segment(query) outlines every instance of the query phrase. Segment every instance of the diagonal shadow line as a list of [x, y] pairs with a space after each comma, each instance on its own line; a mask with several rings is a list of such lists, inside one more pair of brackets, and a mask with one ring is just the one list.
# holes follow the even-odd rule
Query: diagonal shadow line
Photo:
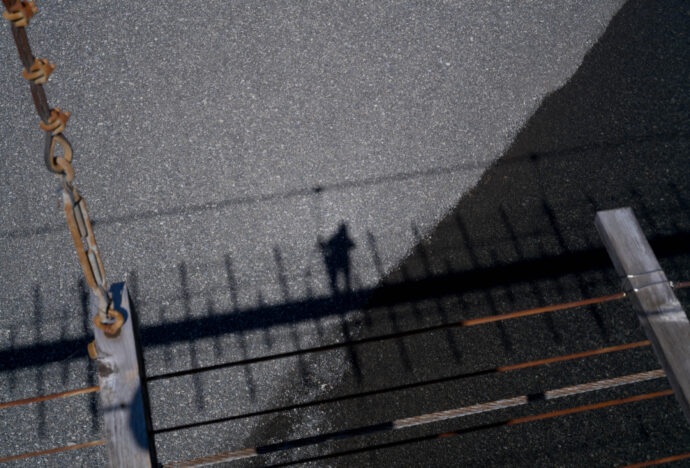
[[[603, 248], [571, 252], [566, 254], [519, 261], [513, 263], [433, 276], [424, 279], [407, 281], [403, 283], [382, 285], [336, 296], [291, 301], [275, 305], [268, 305], [237, 311], [229, 311], [227, 315], [204, 316], [140, 328], [143, 346], [156, 346], [259, 329], [265, 330], [273, 326], [317, 319], [328, 316], [337, 316], [355, 310], [367, 310], [492, 288], [496, 286], [547, 279], [580, 272], [612, 269], [608, 256]], [[79, 338], [42, 343], [11, 349], [0, 350], [0, 371], [8, 371], [21, 368], [32, 367], [71, 358], [75, 352], [84, 351], [91, 338], [84, 336]], [[678, 234], [653, 238], [650, 242], [658, 257], [663, 258], [690, 254], [690, 231]]]
[[[483, 165], [475, 162], [466, 162], [449, 166], [372, 177], [359, 180], [346, 181], [319, 185], [317, 191], [314, 187], [298, 188], [285, 191], [258, 195], [234, 197], [224, 200], [167, 209], [151, 210], [126, 215], [92, 219], [92, 226], [104, 224], [129, 223], [164, 216], [176, 216], [186, 214], [204, 212], [239, 205], [247, 205], [259, 203], [313, 195], [325, 191], [337, 191], [370, 186], [394, 182], [402, 182], [419, 178], [471, 170], [478, 170], [483, 169]], [[64, 229], [63, 225], [46, 225], [33, 229], [22, 229], [0, 232], [0, 238], [13, 238], [50, 233]]]
[[[100, 218], [96, 217], [91, 220], [93, 226], [116, 224], [125, 224], [164, 216], [169, 217], [215, 210], [240, 205], [247, 205], [299, 197], [319, 195], [324, 191], [339, 191], [388, 183], [407, 181], [425, 177], [443, 175], [472, 170], [484, 170], [487, 165], [474, 162], [464, 162], [453, 165], [387, 175], [375, 176], [358, 180], [337, 182], [329, 184], [322, 184], [317, 187], [297, 188], [285, 191], [258, 195], [235, 197], [223, 200], [167, 209], [151, 210], [125, 215]], [[690, 138], [690, 133], [656, 133], [607, 142], [595, 142], [553, 151], [539, 153], [538, 157], [564, 157], [588, 151], [608, 150], [630, 145], [653, 142], [663, 142]], [[58, 232], [64, 230], [64, 225], [44, 225], [39, 227], [0, 231], [0, 238], [11, 239]], [[511, 157], [503, 163], [519, 163], [534, 157], [534, 152]]]

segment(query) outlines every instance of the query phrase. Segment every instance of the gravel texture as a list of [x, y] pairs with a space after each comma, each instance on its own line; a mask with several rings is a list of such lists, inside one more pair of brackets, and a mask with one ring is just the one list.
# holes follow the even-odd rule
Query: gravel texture
[[[591, 223], [594, 210], [628, 203], [646, 211], [644, 226], [651, 237], [667, 241], [668, 269], [690, 277], [674, 239], [689, 231], [687, 171], [687, 8], [679, 1], [664, 8], [643, 3], [603, 2], [434, 2], [205, 2], [203, 9], [193, 3], [90, 2], [88, 7], [69, 0], [42, 3], [28, 31], [35, 54], [58, 64], [46, 89], [51, 105], [72, 111], [67, 134], [74, 145], [77, 183], [87, 201], [110, 281], [128, 280], [141, 323], [148, 375], [393, 332], [474, 314], [478, 316], [616, 290], [605, 256], [593, 265], [579, 265], [578, 252], [599, 248]], [[3, 401], [93, 384], [95, 368], [87, 359], [86, 293], [63, 218], [56, 206], [57, 181], [42, 167], [42, 137], [6, 24], [0, 56], [1, 184], [0, 322], [1, 396]], [[460, 368], [467, 370], [642, 338], [634, 318], [623, 305], [590, 312], [583, 323], [567, 314], [540, 321], [375, 345], [366, 351], [347, 349], [150, 383], [153, 419], [158, 428], [382, 386], [396, 381], [425, 380]], [[162, 462], [478, 402], [646, 369], [656, 364], [649, 349], [565, 373], [544, 371], [385, 398], [161, 434], [156, 440]], [[614, 411], [582, 421], [582, 433], [561, 450], [554, 446], [554, 426], [495, 434], [493, 455], [470, 436], [397, 449], [325, 462], [340, 466], [448, 465], [462, 452], [467, 464], [570, 464], [557, 453], [574, 455], [572, 466], [620, 463], [688, 445], [688, 431], [671, 398], [657, 404], [656, 418]], [[94, 396], [84, 396], [5, 411], [0, 426], [0, 456], [102, 438]], [[497, 280], [447, 294], [425, 293], [409, 303], [396, 302], [382, 285], [403, 283], [403, 290], [426, 278], [441, 284], [446, 273], [482, 270]], [[349, 260], [352, 295], [335, 295], [320, 242], [331, 240]], [[20, 463], [16, 466], [96, 466], [104, 463], [104, 449], [92, 448]], [[577, 271], [549, 270], [551, 279], [510, 277], [500, 265], [551, 265], [568, 259]], [[587, 437], [604, 424], [642, 434], [620, 448]], [[677, 432], [658, 443], [655, 433], [670, 428]], [[386, 306], [366, 305], [378, 293]], [[449, 365], [445, 358], [454, 353], [465, 357]], [[419, 248], [433, 245], [425, 261]], [[662, 381], [641, 388], [663, 388]], [[336, 234], [346, 224], [347, 237]]]

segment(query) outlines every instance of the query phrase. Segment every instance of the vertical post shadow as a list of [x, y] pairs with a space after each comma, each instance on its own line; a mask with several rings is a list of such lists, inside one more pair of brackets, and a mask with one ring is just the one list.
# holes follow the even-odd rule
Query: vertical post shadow
[[[412, 231], [415, 239], [417, 252], [420, 258], [424, 269], [425, 278], [431, 278], [435, 276], [432, 269], [430, 257], [424, 245], [423, 239], [414, 221], [412, 224]], [[446, 329], [445, 333], [448, 344], [456, 364], [460, 362], [462, 358], [456, 339], [453, 333], [450, 329]], [[444, 324], [449, 322], [448, 314], [440, 298], [436, 297], [435, 296], [434, 301], [439, 317]]]
[[[239, 310], [239, 293], [237, 281], [233, 265], [231, 254], [224, 254], [224, 266], [226, 275], [226, 279], [231, 301], [231, 306], [230, 313], [235, 315]], [[249, 397], [252, 402], [256, 401], [256, 391], [251, 366], [243, 366], [243, 373]], [[249, 359], [249, 355], [245, 338], [244, 331], [240, 330], [233, 335], [237, 337], [243, 360]]]
[[237, 282], [233, 268], [231, 256], [227, 253], [224, 257], [224, 264], [226, 275], [226, 279], [230, 295], [231, 303], [231, 312], [236, 312], [239, 308], [238, 289]]
[[[163, 344], [164, 351], [163, 353], [163, 361], [167, 369], [172, 365], [173, 353], [168, 351], [172, 350], [170, 345]], [[167, 315], [167, 310], [166, 306], [162, 305], [158, 309], [158, 315], [160, 323], [165, 323]]]
[[[178, 267], [180, 280], [182, 303], [185, 314], [185, 318], [189, 320], [192, 316], [191, 299], [186, 263], [182, 262]], [[195, 404], [198, 410], [204, 410], [205, 406], [203, 386], [200, 375], [194, 374], [192, 378], [195, 395]], [[199, 367], [196, 346], [193, 335], [188, 342], [188, 346], [189, 350], [191, 367], [195, 368]]]
[[[20, 371], [14, 370], [8, 372], [8, 376], [10, 395], [14, 398], [17, 386], [17, 373]], [[15, 334], [14, 327], [10, 326], [8, 331], [9, 345], [10, 351], [14, 354], [16, 347], [16, 339]]]
[[[261, 327], [263, 341], [265, 346], [270, 349], [273, 345], [273, 339], [270, 332], [270, 328], [266, 326]], [[257, 291], [257, 305], [256, 309], [260, 310], [267, 306], [266, 305], [263, 295], [263, 293], [260, 288]]]
[[[349, 346], [347, 347], [350, 364], [354, 374], [357, 381], [361, 383], [363, 376], [361, 367], [358, 356], [356, 350], [354, 346]], [[341, 316], [340, 319], [341, 329], [345, 342], [351, 342], [352, 340], [348, 324], [344, 316]]]
[[[249, 365], [242, 366], [242, 367], [250, 399], [252, 402], [256, 401], [256, 392], [251, 366]], [[242, 359], [246, 361], [249, 359], [249, 355], [247, 347], [246, 339], [243, 330], [235, 334], [236, 338], [237, 337], [242, 354]]]
[[378, 249], [376, 238], [370, 230], [367, 230], [367, 242], [373, 261], [378, 276], [378, 280], [383, 284], [387, 284], [388, 281]]
[[[41, 327], [43, 320], [43, 315], [44, 309], [40, 289], [40, 284], [34, 284], [33, 293], [33, 311], [34, 325], [36, 333], [36, 342], [42, 342], [42, 332]], [[41, 439], [46, 438], [46, 409], [45, 402], [42, 401], [37, 404], [36, 409], [38, 416], [38, 434]], [[44, 375], [43, 370], [40, 366], [35, 369], [36, 375], [36, 379], [37, 395], [45, 395]]]
[[[549, 223], [549, 226], [558, 244], [560, 251], [559, 253], [571, 253], [571, 249], [567, 245], [566, 240], [557, 221], [556, 214], [549, 204], [545, 197], [545, 195], [542, 190], [542, 196], [541, 203], [542, 209]], [[550, 314], [545, 314], [543, 318], [552, 335], [555, 343], [561, 344], [563, 340], [560, 333], [555, 325], [553, 316]], [[561, 299], [565, 297], [565, 292], [562, 284], [557, 280], [551, 281], [555, 285], [557, 292], [557, 296]]]
[[[684, 200], [680, 190], [676, 184], [672, 182], [668, 182], [669, 193], [678, 207], [679, 208], [676, 212], [685, 216], [685, 222], [690, 223], [690, 204]], [[683, 277], [687, 277], [690, 273], [690, 269], [687, 265], [683, 265], [682, 259], [674, 259], [674, 267]], [[673, 233], [676, 235], [680, 234], [683, 230], [682, 225], [682, 221], [679, 221], [678, 218], [674, 217], [673, 222], [675, 232]]]
[[[408, 372], [412, 370], [412, 366], [403, 338], [400, 338], [395, 340], [401, 360], [403, 364], [403, 368]], [[399, 327], [396, 314], [393, 307], [386, 307], [387, 316], [389, 321], [391, 324], [391, 328], [394, 334], [398, 334], [402, 331]]]
[[[467, 253], [470, 259], [472, 268], [479, 268], [480, 264], [479, 259], [471, 242], [468, 229], [460, 213], [457, 212], [454, 219], [459, 232], [461, 245]], [[508, 353], [512, 353], [513, 347], [512, 342], [503, 323], [499, 322], [495, 322], [504, 348]], [[498, 313], [498, 308], [490, 291], [486, 289], [482, 289], [482, 293], [489, 307], [491, 315]]]
[[[274, 245], [273, 252], [275, 262], [277, 270], [277, 276], [284, 302], [288, 304], [291, 300], [285, 267], [279, 245]], [[297, 358], [298, 364], [298, 370], [300, 379], [303, 383], [307, 383], [309, 379], [309, 374], [303, 356], [299, 355]], [[294, 349], [299, 350], [300, 346], [299, 338], [297, 330], [297, 326], [293, 321], [289, 325], [291, 338], [293, 343]]]
[[[86, 336], [91, 334], [90, 324], [89, 315], [90, 317], [89, 306], [89, 298], [87, 288], [82, 277], [77, 281], [77, 290], [80, 304], [82, 321], [82, 333]], [[98, 397], [96, 393], [92, 393], [88, 395], [89, 403], [89, 410], [91, 417], [92, 430], [96, 431], [100, 431], [100, 424], [99, 401]], [[96, 365], [93, 359], [89, 359], [87, 372], [88, 386], [94, 386], [98, 385], [97, 380], [97, 370]]]
[[[556, 219], [556, 214], [546, 200], [542, 198], [542, 203], [543, 209], [550, 223], [552, 229], [561, 248], [566, 253], [571, 253], [571, 250], [567, 247], [565, 239], [561, 229]], [[597, 307], [593, 306], [588, 306], [587, 311], [594, 320], [603, 339], [607, 342], [609, 341], [609, 333], [605, 325], [604, 320]], [[574, 274], [577, 284], [578, 291], [586, 298], [589, 294], [589, 290], [583, 278], [582, 274]], [[559, 294], [562, 298], [565, 293], [560, 283], [556, 282]], [[562, 340], [559, 333], [556, 342], [560, 344]], [[548, 318], [553, 322], [553, 319], [550, 315]], [[554, 326], [554, 333], [558, 332]]]
[[[214, 358], [220, 358], [223, 354], [223, 350], [221, 344], [221, 337], [218, 335], [213, 335], [213, 342]], [[207, 316], [212, 318], [217, 316], [214, 303], [212, 299], [207, 298], [206, 304]]]
[[[62, 322], [60, 328], [60, 340], [64, 342], [67, 338], [68, 332], [71, 321], [70, 308], [64, 308], [62, 312]], [[64, 386], [68, 384], [70, 372], [70, 360], [64, 360], [60, 362], [61, 370], [61, 377], [60, 375], [61, 384]]]
[[[305, 290], [306, 294], [305, 301], [310, 302], [314, 300], [315, 296], [314, 291], [312, 285], [312, 277], [311, 266], [309, 265], [306, 270], [303, 278], [305, 286]], [[325, 333], [319, 317], [315, 316], [311, 319], [314, 325], [318, 336], [318, 343], [323, 343]]]

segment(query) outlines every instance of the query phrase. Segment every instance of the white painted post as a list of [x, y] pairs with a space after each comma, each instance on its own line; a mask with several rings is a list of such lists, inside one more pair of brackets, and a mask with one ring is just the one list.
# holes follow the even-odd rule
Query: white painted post
[[[100, 398], [109, 458], [109, 466], [114, 468], [135, 467], [145, 468], [155, 466], [155, 448], [150, 437], [151, 430], [147, 404], [147, 397], [141, 371], [143, 367], [133, 311], [130, 306], [126, 283], [119, 283], [111, 286], [110, 290], [113, 300], [113, 308], [124, 315], [125, 321], [116, 337], [108, 337], [99, 329], [94, 327], [95, 341], [99, 374]], [[91, 308], [92, 321], [97, 313], [96, 301], [92, 299]]]
[[690, 323], [670, 284], [637, 221], [631, 207], [597, 212], [595, 220], [596, 226], [617, 272], [623, 279], [625, 289], [632, 301], [642, 326], [651, 343], [656, 354], [664, 369], [686, 418], [690, 421]]

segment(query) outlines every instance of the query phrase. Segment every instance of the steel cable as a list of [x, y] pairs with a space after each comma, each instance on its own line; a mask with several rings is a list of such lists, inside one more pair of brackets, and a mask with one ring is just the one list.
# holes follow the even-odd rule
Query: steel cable
[[15, 455], [3, 458], [0, 458], [0, 463], [5, 463], [18, 460], [52, 454], [100, 445], [104, 445], [107, 441], [103, 440], [96, 440], [89, 442], [71, 445], [63, 446], [45, 450]]
[[208, 420], [167, 427], [154, 430], [154, 434], [169, 432], [242, 419], [261, 416], [319, 405], [341, 402], [353, 399], [405, 390], [453, 381], [466, 378], [483, 376], [533, 367], [598, 355], [637, 348], [651, 345], [648, 340], [575, 353], [509, 365], [458, 374], [425, 381], [411, 383], [330, 398], [289, 405], [281, 407], [239, 414]]
[[160, 374], [148, 377], [147, 381], [153, 381], [232, 367], [252, 364], [302, 355], [312, 353], [324, 352], [346, 347], [417, 335], [450, 328], [460, 328], [507, 320], [590, 305], [621, 299], [625, 297], [625, 292], [576, 301], [552, 305], [485, 317], [452, 322], [401, 332], [320, 346], [246, 359]]
[[0, 403], [0, 409], [28, 404], [62, 398], [91, 393], [101, 390], [98, 386], [91, 386], [52, 394], [40, 396]]
[[[556, 399], [598, 390], [614, 388], [620, 386], [659, 378], [665, 375], [662, 369], [649, 371], [552, 390], [484, 403], [407, 418], [398, 419], [381, 423], [306, 437], [218, 454], [185, 461], [175, 462], [163, 466], [171, 468], [206, 466], [243, 459], [276, 452], [284, 451], [334, 440], [340, 440], [379, 432], [396, 430], [424, 424], [429, 424], [446, 420], [524, 405], [531, 401]], [[552, 417], [550, 414], [566, 415], [578, 412], [578, 408], [571, 409], [508, 420], [504, 425], [509, 425]], [[587, 407], [599, 407], [594, 404]]]

